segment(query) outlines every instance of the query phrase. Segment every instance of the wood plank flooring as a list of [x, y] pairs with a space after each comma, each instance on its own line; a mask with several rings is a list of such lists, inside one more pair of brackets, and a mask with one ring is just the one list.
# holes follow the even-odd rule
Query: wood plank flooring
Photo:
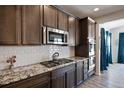
[[108, 71], [106, 71], [99, 76], [96, 76], [96, 75], [92, 77], [79, 86], [78, 88], [124, 88], [124, 64], [119, 64], [115, 63], [115, 64], [110, 65]]

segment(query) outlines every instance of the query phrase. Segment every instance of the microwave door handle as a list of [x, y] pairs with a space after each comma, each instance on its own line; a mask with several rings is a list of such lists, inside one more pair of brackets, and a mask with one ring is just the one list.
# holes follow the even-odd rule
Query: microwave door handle
[[64, 33], [64, 44], [66, 44], [66, 35]]
[[68, 35], [66, 33], [64, 36], [64, 44], [67, 44], [68, 42]]
[[65, 43], [65, 34], [64, 37], [64, 42], [62, 43]]

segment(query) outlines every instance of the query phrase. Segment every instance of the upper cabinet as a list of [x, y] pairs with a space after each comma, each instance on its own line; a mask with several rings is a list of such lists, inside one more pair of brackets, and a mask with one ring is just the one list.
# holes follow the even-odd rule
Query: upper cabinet
[[75, 25], [76, 27], [75, 22], [75, 18], [71, 16], [69, 16], [69, 20], [68, 18], [69, 22], [69, 27], [68, 25], [69, 34], [69, 46], [75, 46]]
[[21, 32], [21, 13], [20, 15], [21, 10], [20, 6], [0, 6], [0, 45], [16, 45], [20, 43], [20, 36], [19, 36]]
[[[95, 38], [96, 26], [96, 22], [92, 19], [89, 17], [87, 17], [80, 20], [80, 27], [81, 25], [80, 30], [80, 38], [79, 36], [80, 42], [79, 40], [80, 44], [81, 45], [76, 46], [76, 53], [75, 51], [76, 55], [76, 56], [80, 56], [87, 57], [94, 56], [95, 54], [95, 42], [96, 42]], [[83, 53], [82, 51], [83, 49]]]
[[44, 13], [43, 18], [44, 19], [43, 24], [45, 26], [49, 26], [50, 27], [57, 28], [57, 9], [51, 6], [45, 5], [44, 6], [44, 10], [42, 11], [44, 11], [43, 15]]
[[58, 12], [58, 29], [65, 30], [63, 31], [68, 31], [68, 15], [63, 12], [59, 11]]
[[[61, 10], [53, 6], [47, 5], [26, 5], [22, 6], [6, 5], [4, 6], [0, 6], [0, 45], [40, 45], [42, 42], [42, 27], [45, 26], [55, 28], [66, 31], [69, 31], [69, 36], [68, 40], [69, 46], [75, 46], [75, 43], [78, 44], [79, 27], [79, 23], [77, 19], [68, 14]], [[92, 25], [88, 27], [90, 28], [89, 29], [93, 26]], [[89, 35], [90, 37], [90, 34]], [[93, 34], [92, 35], [93, 37]]]
[[15, 44], [13, 45], [21, 44], [34, 45], [41, 44], [41, 40], [42, 40], [41, 38], [42, 34], [40, 30], [41, 30], [40, 28], [42, 24], [42, 6], [14, 6], [8, 5], [10, 6], [0, 6], [0, 44], [3, 45], [11, 45]]
[[88, 37], [94, 39], [95, 38], [95, 34], [96, 26], [95, 21], [90, 18], [89, 17], [88, 24]]
[[76, 19], [76, 25], [75, 29], [76, 27], [75, 34], [76, 35], [75, 38], [76, 38], [75, 41], [76, 39], [75, 44], [76, 46], [80, 44], [80, 37], [79, 39], [80, 35], [80, 23], [79, 19]]
[[66, 31], [68, 31], [68, 15], [65, 13], [52, 6], [44, 5], [44, 13], [43, 20], [44, 18], [43, 25], [46, 26], [47, 26], [60, 29]]
[[40, 25], [42, 21], [42, 19], [40, 22], [40, 19], [42, 15], [43, 14], [39, 12], [42, 11], [42, 6], [40, 7], [41, 6], [37, 6], [31, 5], [33, 6], [28, 5], [30, 6], [22, 6], [22, 44], [41, 44], [41, 36]]

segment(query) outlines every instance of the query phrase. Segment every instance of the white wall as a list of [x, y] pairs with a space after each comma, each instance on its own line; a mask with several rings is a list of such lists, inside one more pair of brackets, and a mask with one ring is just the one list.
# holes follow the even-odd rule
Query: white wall
[[119, 34], [120, 32], [124, 32], [124, 26], [121, 26], [121, 27], [110, 29], [110, 30], [112, 33], [112, 62], [117, 62], [118, 53], [118, 49], [119, 39]]
[[96, 28], [96, 75], [100, 75], [100, 34], [99, 25], [104, 23], [107, 22], [116, 20], [121, 19], [123, 19], [124, 17], [124, 10], [122, 10], [117, 12], [116, 12], [106, 15], [96, 18], [95, 19], [96, 23], [97, 21]]
[[0, 46], [0, 70], [8, 68], [8, 63], [6, 63], [7, 58], [13, 56], [11, 55], [15, 55], [18, 57], [16, 58], [17, 62], [15, 63], [15, 67], [27, 65], [41, 62], [42, 61], [50, 60], [53, 53], [55, 52], [59, 52], [60, 54], [60, 56], [61, 58], [66, 57], [74, 56], [74, 47], [63, 46], [47, 45], [43, 45], [39, 46]]

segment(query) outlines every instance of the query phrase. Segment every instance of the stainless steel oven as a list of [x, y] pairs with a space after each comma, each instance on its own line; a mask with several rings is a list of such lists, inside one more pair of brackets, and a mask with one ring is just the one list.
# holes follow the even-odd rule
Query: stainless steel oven
[[43, 27], [43, 44], [53, 44], [66, 45], [68, 44], [68, 32], [66, 31], [61, 30], [49, 27]]
[[93, 39], [89, 39], [89, 56], [95, 55], [95, 43]]

